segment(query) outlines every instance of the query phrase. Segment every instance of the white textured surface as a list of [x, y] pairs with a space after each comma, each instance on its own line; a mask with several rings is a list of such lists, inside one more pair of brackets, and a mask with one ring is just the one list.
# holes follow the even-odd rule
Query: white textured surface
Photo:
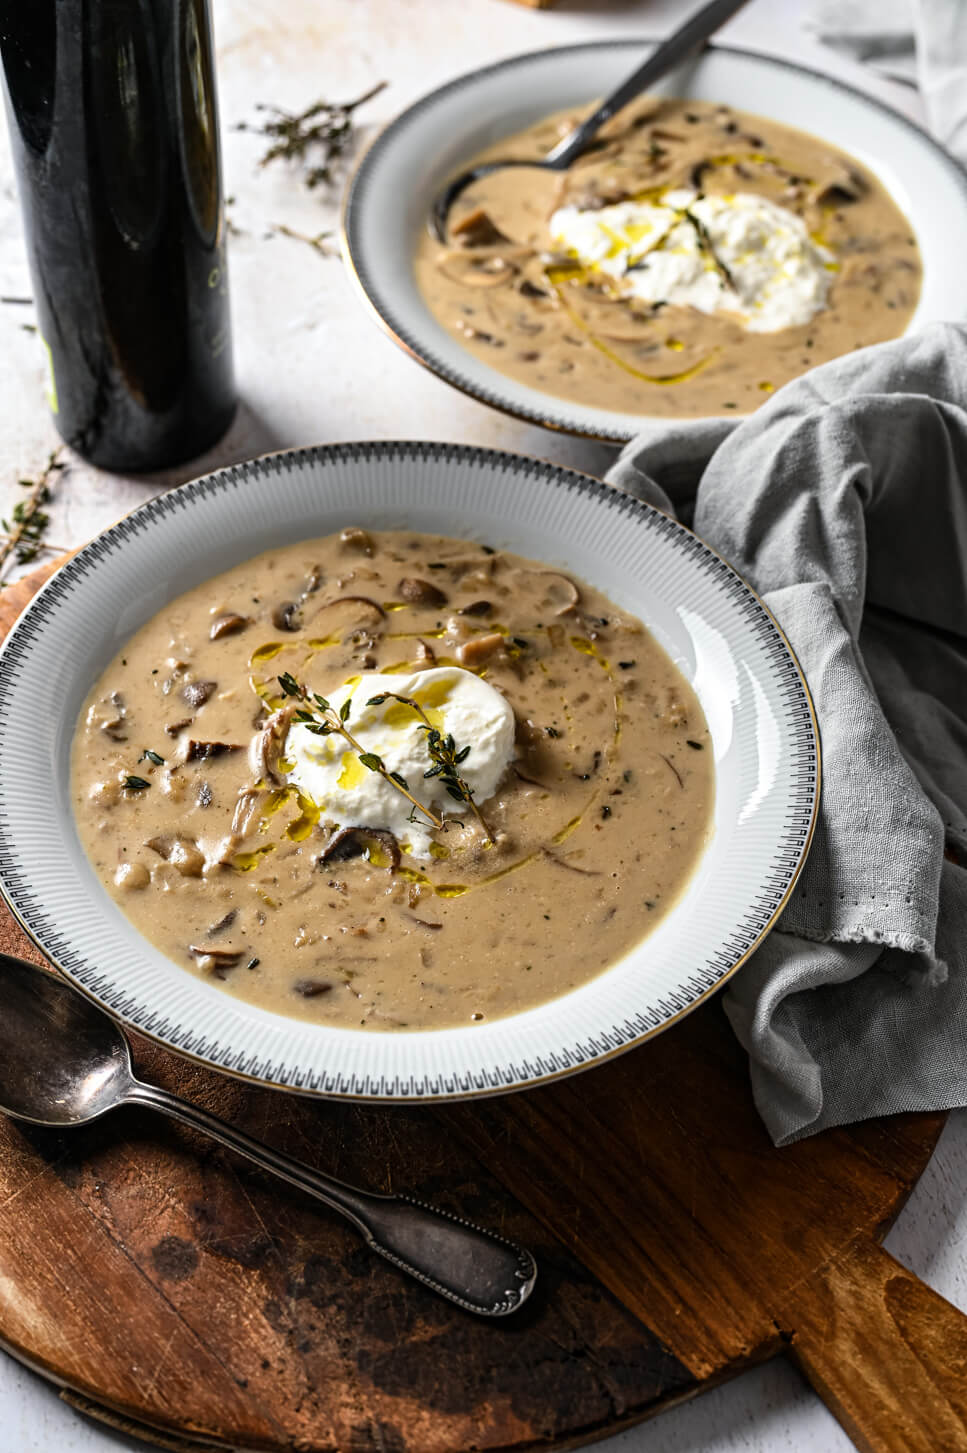
[[[667, 29], [682, 14], [681, 0], [593, 5], [564, 0], [558, 12], [531, 13], [500, 0], [451, 0], [440, 24], [442, 0], [280, 0], [269, 9], [259, 0], [215, 0], [228, 189], [238, 198], [232, 214], [248, 232], [232, 242], [232, 288], [240, 378], [247, 406], [217, 460], [249, 456], [263, 448], [349, 437], [438, 437], [521, 450], [601, 473], [612, 458], [609, 449], [556, 437], [489, 412], [416, 368], [371, 326], [360, 326], [358, 307], [337, 261], [326, 262], [300, 242], [261, 236], [271, 221], [313, 233], [335, 223], [318, 199], [295, 199], [288, 177], [254, 173], [257, 142], [227, 129], [261, 99], [303, 104], [321, 94], [352, 96], [383, 75], [394, 84], [369, 110], [374, 121], [386, 120], [420, 94], [465, 69], [469, 58], [482, 63], [537, 46]], [[817, 1399], [784, 1364], [757, 1370], [642, 1427], [596, 1446], [609, 1453], [849, 1453], [852, 1445]], [[936, 1154], [886, 1244], [895, 1255], [960, 1307], [967, 1309], [967, 1111], [953, 1114]], [[31, 310], [0, 308], [0, 380], [4, 402], [0, 423], [0, 488], [4, 513], [20, 495], [12, 480], [40, 468], [54, 440], [42, 402], [43, 372], [34, 337], [20, 330]], [[144, 1446], [79, 1418], [46, 1383], [8, 1358], [0, 1358], [0, 1447], [8, 1453], [116, 1453]], [[80, 466], [61, 488], [51, 537], [66, 545], [78, 544], [167, 482], [122, 480]], [[754, 0], [728, 27], [726, 38], [798, 58], [864, 84], [858, 72], [803, 38], [798, 28], [804, 0]], [[0, 125], [0, 294], [29, 295], [4, 129]], [[918, 117], [914, 93], [871, 78], [869, 87]]]

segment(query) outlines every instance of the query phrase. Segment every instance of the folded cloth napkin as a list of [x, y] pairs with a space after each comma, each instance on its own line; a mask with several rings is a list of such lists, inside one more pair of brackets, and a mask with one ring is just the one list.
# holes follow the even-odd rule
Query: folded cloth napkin
[[813, 0], [805, 16], [805, 25], [825, 43], [896, 78], [916, 82], [922, 94], [930, 130], [967, 165], [967, 9], [962, 0]]
[[[761, 593], [799, 658], [815, 704], [824, 749], [820, 818], [806, 865], [775, 929], [730, 983], [724, 1009], [750, 1057], [755, 1101], [775, 1142], [785, 1143], [824, 1128], [884, 1113], [967, 1104], [967, 873], [945, 851], [967, 864], [967, 328], [936, 324], [924, 332], [836, 359], [784, 387], [722, 443], [706, 466], [697, 494], [694, 528]], [[628, 447], [608, 481], [672, 514], [664, 483], [676, 467], [674, 436]]]

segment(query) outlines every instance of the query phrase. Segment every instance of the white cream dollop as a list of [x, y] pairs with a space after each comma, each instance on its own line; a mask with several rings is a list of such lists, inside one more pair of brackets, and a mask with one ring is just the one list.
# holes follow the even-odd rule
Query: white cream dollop
[[[689, 306], [706, 313], [722, 311], [737, 315], [749, 332], [770, 332], [807, 323], [825, 306], [835, 261], [832, 253], [813, 240], [799, 215], [755, 194], [705, 195], [681, 189], [664, 192], [652, 201], [626, 201], [593, 211], [567, 206], [556, 211], [549, 222], [552, 239], [596, 273], [609, 274], [620, 282], [621, 291], [647, 301]], [[683, 208], [695, 217], [734, 282], [730, 287]]]
[[[515, 728], [513, 711], [507, 699], [489, 683], [460, 667], [437, 667], [408, 675], [367, 673], [324, 694], [337, 712], [348, 698], [351, 702], [347, 726], [364, 751], [380, 756], [389, 771], [401, 773], [415, 797], [439, 814], [458, 815], [469, 809], [449, 796], [439, 779], [423, 777], [431, 763], [417, 713], [391, 698], [374, 707], [367, 702], [387, 691], [415, 699], [442, 735], [452, 734], [458, 750], [471, 747], [459, 770], [480, 806], [493, 795], [513, 755]], [[292, 723], [287, 735], [282, 756], [293, 764], [286, 778], [319, 805], [323, 819], [339, 827], [362, 826], [389, 830], [414, 857], [429, 857], [432, 826], [384, 776], [361, 765], [356, 751], [336, 732], [324, 737], [311, 733], [305, 724]]]

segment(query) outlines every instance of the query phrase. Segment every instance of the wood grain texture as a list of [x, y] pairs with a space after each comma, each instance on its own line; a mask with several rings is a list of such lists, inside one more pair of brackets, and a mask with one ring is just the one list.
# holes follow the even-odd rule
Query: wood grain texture
[[[945, 1116], [900, 1116], [830, 1133], [778, 1152], [770, 1145], [752, 1104], [744, 1059], [714, 999], [655, 1041], [589, 1073], [504, 1099], [422, 1109], [366, 1107], [311, 1101], [230, 1081], [132, 1036], [137, 1070], [145, 1078], [187, 1096], [282, 1150], [375, 1189], [405, 1189], [531, 1245], [540, 1262], [539, 1290], [521, 1316], [491, 1325], [445, 1303], [366, 1251], [347, 1224], [190, 1131], [132, 1109], [67, 1135], [0, 1121], [0, 1339], [21, 1358], [62, 1385], [75, 1405], [176, 1450], [243, 1447], [283, 1453], [457, 1453], [570, 1447], [638, 1420], [780, 1351], [790, 1351], [861, 1447], [875, 1453], [927, 1449], [937, 1428], [947, 1449], [963, 1449], [967, 1321], [875, 1247], [926, 1164]], [[49, 569], [0, 593], [2, 633]], [[10, 917], [0, 910], [0, 949], [42, 962]]]

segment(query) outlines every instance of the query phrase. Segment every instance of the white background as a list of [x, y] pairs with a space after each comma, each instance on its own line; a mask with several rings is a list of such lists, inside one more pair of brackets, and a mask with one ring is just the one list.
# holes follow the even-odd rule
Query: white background
[[[255, 118], [254, 103], [270, 101], [296, 110], [319, 98], [348, 100], [383, 78], [392, 84], [360, 117], [375, 128], [421, 94], [465, 70], [521, 51], [609, 36], [662, 36], [688, 11], [680, 0], [562, 0], [553, 12], [535, 12], [496, 0], [214, 0], [226, 185], [237, 234], [230, 239], [231, 287], [242, 410], [226, 441], [206, 459], [162, 477], [123, 479], [77, 463], [59, 485], [50, 537], [66, 547], [77, 545], [159, 489], [215, 465], [284, 446], [357, 438], [423, 438], [455, 440], [531, 453], [601, 474], [612, 460], [611, 450], [509, 420], [458, 394], [411, 362], [364, 316], [338, 258], [324, 259], [304, 243], [271, 232], [278, 223], [311, 235], [337, 227], [337, 197], [301, 193], [298, 179], [283, 168], [259, 173], [260, 141], [233, 126]], [[610, 1453], [839, 1453], [853, 1446], [795, 1372], [781, 1362], [764, 1367], [598, 1447]], [[886, 1244], [893, 1254], [965, 1310], [967, 1287], [960, 1247], [967, 1234], [967, 1114], [953, 1114], [932, 1162]], [[1, 307], [0, 323], [0, 515], [22, 496], [14, 481], [37, 472], [57, 442], [45, 410], [40, 344], [21, 324], [33, 321], [31, 308]], [[0, 1449], [8, 1453], [100, 1453], [142, 1446], [80, 1418], [42, 1381], [0, 1354]], [[914, 92], [865, 75], [809, 41], [800, 27], [806, 0], [753, 0], [723, 31], [723, 38], [841, 74], [917, 117], [921, 114]], [[31, 295], [5, 131], [0, 137], [0, 295]]]

